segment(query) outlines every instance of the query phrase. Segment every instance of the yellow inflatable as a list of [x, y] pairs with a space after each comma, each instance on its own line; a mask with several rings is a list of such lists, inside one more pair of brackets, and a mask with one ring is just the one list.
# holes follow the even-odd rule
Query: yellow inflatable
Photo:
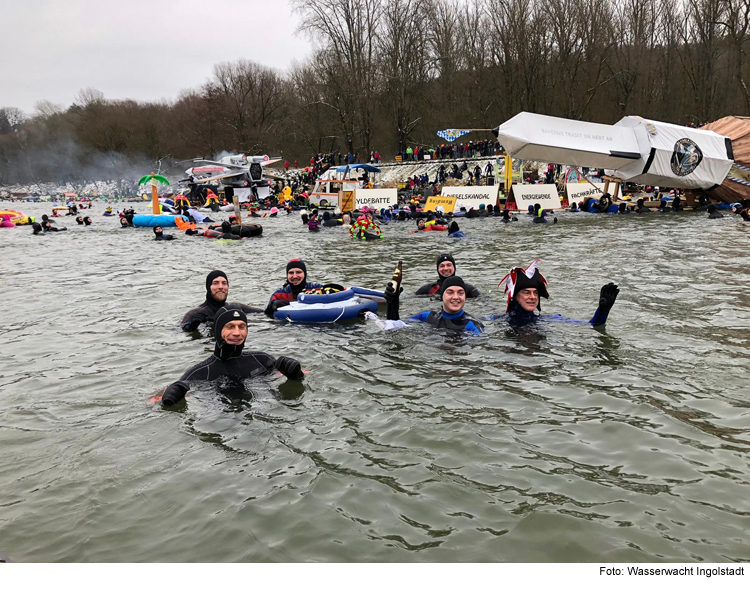
[[0, 217], [7, 215], [10, 216], [10, 221], [17, 225], [25, 225], [33, 223], [33, 219], [25, 215], [20, 212], [11, 210], [2, 210], [0, 213]]

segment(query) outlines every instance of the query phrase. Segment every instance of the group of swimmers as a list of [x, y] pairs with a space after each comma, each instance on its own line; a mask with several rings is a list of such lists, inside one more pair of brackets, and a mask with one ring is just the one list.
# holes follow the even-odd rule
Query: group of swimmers
[[[166, 388], [161, 400], [163, 407], [170, 407], [182, 401], [194, 381], [214, 381], [221, 377], [241, 379], [267, 375], [276, 370], [291, 380], [302, 380], [304, 375], [299, 361], [286, 356], [274, 357], [264, 352], [243, 350], [248, 334], [247, 314], [264, 313], [272, 317], [275, 311], [297, 299], [298, 295], [305, 292], [320, 293], [328, 289], [343, 290], [339, 285], [308, 282], [306, 263], [301, 259], [292, 259], [286, 264], [286, 282], [272, 294], [265, 310], [240, 303], [228, 303], [229, 281], [224, 271], [214, 270], [205, 278], [206, 296], [202, 304], [188, 312], [181, 321], [181, 328], [187, 332], [195, 331], [204, 323], [212, 326], [216, 342], [212, 356], [184, 372], [180, 379]], [[436, 267], [438, 276], [436, 281], [419, 288], [414, 295], [429, 295], [441, 299], [440, 310], [428, 310], [409, 316], [405, 322], [400, 317], [400, 295], [403, 291], [401, 262], [383, 292], [387, 308], [385, 321], [369, 311], [364, 314], [365, 319], [376, 321], [383, 330], [403, 328], [410, 322], [423, 322], [442, 329], [480, 334], [485, 332], [484, 324], [464, 310], [466, 299], [481, 296], [479, 290], [456, 275], [456, 265], [452, 254], [446, 253], [438, 256]], [[484, 320], [504, 320], [516, 327], [535, 322], [541, 319], [604, 326], [619, 293], [618, 286], [611, 282], [601, 288], [597, 307], [590, 321], [573, 320], [559, 315], [541, 314], [541, 298], [549, 299], [547, 281], [538, 269], [539, 259], [525, 267], [513, 267], [500, 283], [507, 298], [505, 314], [492, 314]]]

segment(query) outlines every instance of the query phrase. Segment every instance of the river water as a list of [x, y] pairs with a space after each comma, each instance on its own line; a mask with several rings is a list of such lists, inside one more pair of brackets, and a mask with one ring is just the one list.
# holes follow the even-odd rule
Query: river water
[[[264, 237], [227, 244], [182, 235], [172, 243], [154, 243], [150, 229], [120, 230], [99, 204], [90, 211], [95, 225], [79, 228], [70, 217], [57, 219], [69, 232], [33, 237], [30, 228], [0, 229], [0, 260], [4, 305], [0, 323], [0, 551], [16, 561], [420, 561], [596, 562], [743, 561], [750, 560], [750, 401], [747, 360], [750, 349], [750, 270], [745, 262], [750, 226], [733, 217], [711, 221], [696, 213], [613, 216], [562, 213], [557, 225], [503, 224], [497, 219], [461, 221], [466, 240], [450, 240], [443, 234], [411, 234], [412, 223], [391, 223], [378, 243], [354, 243], [341, 227], [310, 235], [297, 215], [263, 221]], [[264, 306], [270, 293], [283, 283], [286, 260], [304, 256], [310, 280], [382, 288], [401, 259], [407, 293], [436, 277], [434, 258], [446, 250], [454, 253], [459, 274], [488, 294], [466, 306], [477, 317], [505, 310], [497, 284], [510, 267], [540, 257], [552, 297], [543, 310], [586, 320], [593, 314], [601, 284], [615, 280], [622, 290], [605, 329], [549, 322], [515, 331], [501, 322], [488, 322], [486, 336], [456, 336], [422, 325], [385, 333], [373, 322], [315, 326], [282, 323], [251, 315], [247, 348], [296, 357], [308, 372], [303, 390], [274, 377], [247, 384], [252, 396], [230, 400], [209, 384], [194, 389], [181, 410], [165, 411], [150, 402], [152, 392], [178, 378], [183, 370], [211, 354], [209, 337], [185, 335], [177, 326], [184, 312], [203, 301], [205, 274], [216, 267], [230, 275], [230, 300]], [[402, 315], [436, 307], [430, 300], [404, 298]], [[50, 207], [34, 203], [23, 210], [38, 217]]]

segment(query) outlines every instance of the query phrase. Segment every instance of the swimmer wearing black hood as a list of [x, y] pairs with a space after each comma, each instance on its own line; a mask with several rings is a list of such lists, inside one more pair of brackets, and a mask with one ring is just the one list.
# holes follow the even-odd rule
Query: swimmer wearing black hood
[[162, 226], [157, 226], [153, 228], [155, 236], [154, 241], [166, 241], [173, 240], [174, 236], [170, 234], [164, 234]]
[[213, 355], [202, 362], [195, 365], [182, 374], [179, 380], [166, 388], [161, 400], [163, 407], [170, 407], [183, 400], [192, 383], [199, 381], [212, 381], [224, 376], [241, 380], [266, 375], [277, 370], [289, 379], [302, 380], [304, 376], [300, 363], [293, 358], [282, 356], [275, 358], [263, 352], [243, 351], [247, 335], [247, 318], [244, 312], [231, 306], [218, 309], [214, 323], [214, 331], [216, 342]]
[[[460, 277], [453, 275], [444, 279], [442, 283], [442, 309], [438, 311], [425, 311], [409, 317], [406, 322], [423, 322], [438, 328], [480, 334], [485, 331], [483, 324], [464, 311], [464, 306], [467, 295], [467, 286]], [[408, 325], [399, 318], [399, 296], [403, 289], [400, 284], [402, 276], [400, 261], [392, 280], [388, 284], [384, 292], [387, 308], [387, 314], [385, 322], [371, 312], [365, 312], [365, 319], [374, 320], [385, 330], [399, 329]]]
[[[445, 253], [438, 256], [436, 265], [438, 276], [437, 281], [421, 286], [415, 293], [415, 295], [427, 295], [434, 296], [438, 299], [442, 297], [442, 287], [445, 280], [450, 277], [455, 276], [456, 272], [456, 264], [452, 254]], [[466, 298], [475, 298], [481, 296], [481, 292], [471, 284], [465, 283]]]
[[271, 317], [278, 308], [285, 306], [296, 300], [298, 295], [307, 290], [312, 290], [325, 287], [321, 284], [307, 281], [307, 271], [305, 262], [301, 258], [290, 259], [286, 266], [286, 281], [282, 287], [278, 289], [272, 294], [264, 313]]
[[261, 309], [246, 305], [237, 303], [227, 304], [228, 291], [229, 285], [227, 276], [223, 271], [215, 270], [206, 275], [206, 299], [203, 304], [189, 311], [184, 317], [181, 322], [182, 329], [186, 332], [191, 332], [198, 329], [201, 323], [213, 324], [216, 313], [224, 306], [229, 305], [245, 313], [261, 313]]
[[506, 313], [489, 316], [493, 320], [506, 320], [512, 325], [519, 326], [542, 320], [548, 320], [596, 326], [604, 325], [619, 293], [618, 286], [612, 283], [603, 286], [600, 291], [599, 304], [592, 318], [588, 322], [564, 317], [558, 314], [536, 314], [541, 311], [541, 297], [549, 298], [546, 280], [537, 268], [541, 260], [537, 259], [526, 268], [518, 267], [512, 268], [499, 284], [497, 288], [504, 288], [507, 299]]

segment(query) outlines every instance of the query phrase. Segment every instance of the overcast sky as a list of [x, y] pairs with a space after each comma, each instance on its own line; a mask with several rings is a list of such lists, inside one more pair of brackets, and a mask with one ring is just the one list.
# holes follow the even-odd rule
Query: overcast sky
[[107, 99], [174, 100], [182, 89], [195, 88], [210, 78], [213, 64], [243, 58], [281, 69], [287, 69], [294, 59], [301, 61], [311, 54], [310, 45], [304, 36], [294, 34], [300, 17], [291, 14], [290, 0], [124, 0], [0, 0], [3, 27], [0, 38], [0, 107], [17, 107], [32, 115], [36, 101], [47, 100], [68, 107], [81, 88], [92, 87], [102, 91]]

